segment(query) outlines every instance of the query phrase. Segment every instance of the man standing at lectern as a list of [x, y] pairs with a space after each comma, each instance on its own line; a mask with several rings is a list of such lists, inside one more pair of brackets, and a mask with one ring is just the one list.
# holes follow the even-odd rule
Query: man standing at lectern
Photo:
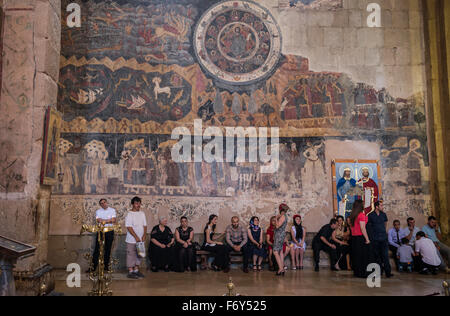
[[[110, 207], [108, 207], [107, 200], [103, 198], [99, 201], [100, 207], [96, 212], [96, 223], [103, 223], [105, 227], [109, 227], [113, 226], [116, 222], [116, 210]], [[109, 265], [111, 250], [114, 238], [114, 231], [105, 232], [104, 260], [105, 271], [109, 271]], [[95, 271], [98, 265], [99, 257], [99, 249], [98, 237], [96, 234], [96, 242], [95, 249], [93, 255], [93, 271]]]
[[[373, 203], [377, 202], [379, 198], [379, 194], [378, 187], [376, 183], [373, 179], [370, 178], [370, 174], [369, 169], [370, 168], [364, 167], [361, 169], [363, 178], [359, 180], [358, 183], [363, 185], [364, 194], [363, 198], [364, 204], [364, 211], [366, 215], [374, 210], [372, 208]], [[373, 190], [373, 202], [371, 197], [372, 195], [371, 191]]]

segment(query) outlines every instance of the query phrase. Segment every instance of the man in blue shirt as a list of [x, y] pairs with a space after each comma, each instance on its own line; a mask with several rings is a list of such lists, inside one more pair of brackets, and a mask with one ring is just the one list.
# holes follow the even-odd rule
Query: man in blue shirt
[[[410, 216], [407, 220], [407, 227], [404, 227], [406, 228], [400, 230], [400, 237], [401, 239], [405, 238], [409, 240], [408, 244], [414, 249], [415, 249], [415, 242], [417, 233], [421, 230], [419, 228], [415, 226], [415, 219], [411, 217]], [[414, 269], [415, 271], [419, 271], [421, 261], [419, 256], [415, 256], [413, 257], [414, 265]]]
[[438, 251], [438, 254], [441, 260], [441, 264], [440, 269], [445, 271], [449, 269], [448, 268], [444, 260], [443, 261], [443, 256], [446, 257], [447, 261], [450, 262], [450, 247], [446, 245], [442, 242], [441, 232], [436, 219], [433, 215], [428, 218], [428, 223], [421, 229], [426, 235], [426, 237], [432, 240], [435, 244]]
[[374, 205], [376, 210], [368, 215], [368, 228], [369, 238], [371, 242], [374, 259], [374, 261], [380, 265], [385, 273], [386, 277], [389, 278], [393, 276], [391, 272], [391, 268], [389, 260], [389, 251], [388, 236], [386, 232], [388, 219], [386, 214], [383, 210], [383, 201], [377, 201]]
[[399, 261], [397, 257], [397, 253], [398, 249], [401, 245], [401, 238], [400, 233], [401, 235], [400, 225], [400, 221], [396, 219], [396, 220], [393, 221], [393, 226], [388, 232], [388, 238], [389, 248], [393, 255], [393, 256], [397, 270], [399, 270]]

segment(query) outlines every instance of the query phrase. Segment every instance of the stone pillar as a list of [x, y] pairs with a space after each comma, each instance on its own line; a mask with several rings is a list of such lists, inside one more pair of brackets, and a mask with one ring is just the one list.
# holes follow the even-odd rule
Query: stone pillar
[[449, 75], [450, 59], [450, 1], [444, 0], [422, 0], [424, 16], [424, 24], [425, 44], [427, 67], [428, 109], [428, 131], [430, 151], [431, 175], [433, 207], [440, 223], [443, 235], [449, 243], [450, 241], [450, 136], [450, 111], [449, 107], [450, 101], [450, 79]]
[[[16, 240], [36, 246], [37, 250], [34, 256], [18, 261], [15, 272], [23, 277], [40, 275], [42, 271], [48, 271], [47, 258], [47, 249], [50, 187], [40, 185], [40, 172], [43, 141], [45, 109], [49, 106], [56, 107], [59, 70], [61, 22], [61, 0], [3, 0], [1, 3], [4, 15], [3, 28], [2, 74], [0, 102], [0, 167], [3, 171], [0, 175], [0, 225], [3, 235]], [[27, 294], [39, 294], [39, 290], [30, 289]], [[18, 287], [17, 294], [23, 294]], [[39, 282], [34, 282], [35, 286], [39, 287]]]

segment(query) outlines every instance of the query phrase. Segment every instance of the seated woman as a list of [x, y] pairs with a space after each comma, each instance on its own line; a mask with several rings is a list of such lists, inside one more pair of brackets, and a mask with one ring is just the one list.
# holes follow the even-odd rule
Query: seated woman
[[293, 219], [295, 220], [291, 229], [291, 246], [290, 250], [292, 265], [292, 270], [297, 270], [295, 269], [303, 270], [303, 256], [306, 249], [306, 245], [305, 241], [306, 235], [306, 229], [302, 225], [302, 220], [300, 215], [295, 215]]
[[276, 216], [272, 216], [270, 220], [270, 224], [266, 231], [266, 242], [268, 246], [268, 255], [269, 267], [269, 271], [275, 271], [273, 253], [274, 234], [274, 230], [276, 226]]
[[[340, 215], [336, 217], [337, 221], [337, 228], [333, 232], [331, 238], [333, 243], [336, 247], [337, 256], [338, 260], [335, 266], [338, 269], [343, 269], [340, 267], [346, 264], [347, 255], [349, 252], [349, 247], [348, 243], [345, 239], [345, 230], [344, 217]], [[348, 265], [345, 266], [348, 268]]]
[[251, 218], [248, 230], [248, 235], [249, 241], [247, 249], [248, 253], [249, 251], [249, 256], [253, 256], [253, 271], [261, 271], [262, 269], [261, 265], [263, 260], [267, 257], [267, 253], [263, 246], [264, 241], [263, 232], [259, 224], [259, 218], [255, 216]]
[[188, 219], [183, 216], [180, 220], [180, 226], [176, 229], [175, 234], [176, 245], [175, 247], [177, 255], [176, 256], [176, 265], [175, 269], [177, 272], [192, 271], [197, 271], [196, 254], [196, 250], [192, 242], [194, 236], [194, 232], [193, 228], [188, 226]]
[[350, 257], [351, 251], [351, 242], [350, 244], [351, 236], [351, 224], [349, 216], [348, 218], [346, 218], [344, 226], [345, 227], [344, 232], [344, 241], [347, 242], [348, 246], [347, 247], [347, 253], [345, 257], [346, 260], [345, 261], [347, 268], [348, 272], [352, 270]]
[[215, 254], [215, 258], [212, 267], [215, 271], [223, 270], [223, 272], [228, 273], [230, 269], [229, 267], [230, 261], [229, 257], [229, 253], [225, 245], [221, 242], [214, 240], [214, 236], [218, 217], [217, 215], [210, 215], [208, 222], [204, 229], [204, 243], [202, 247], [203, 250], [210, 252]]
[[157, 225], [152, 229], [151, 234], [151, 240], [149, 248], [149, 256], [151, 263], [151, 270], [157, 273], [160, 268], [167, 272], [173, 268], [174, 248], [174, 239], [173, 234], [170, 229], [167, 225], [167, 220], [165, 217], [161, 217], [159, 221], [159, 225]]

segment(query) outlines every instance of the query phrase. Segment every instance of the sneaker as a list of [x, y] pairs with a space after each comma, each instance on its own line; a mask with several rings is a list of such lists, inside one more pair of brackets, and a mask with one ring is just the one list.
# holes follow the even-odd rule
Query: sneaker
[[135, 272], [134, 273], [140, 278], [145, 278], [145, 275], [144, 275], [139, 271]]
[[134, 279], [139, 279], [139, 276], [137, 275], [133, 272], [130, 272], [127, 274], [127, 278]]
[[422, 271], [418, 272], [423, 275], [428, 275], [429, 273], [428, 269], [424, 268], [426, 269], [423, 269]]

